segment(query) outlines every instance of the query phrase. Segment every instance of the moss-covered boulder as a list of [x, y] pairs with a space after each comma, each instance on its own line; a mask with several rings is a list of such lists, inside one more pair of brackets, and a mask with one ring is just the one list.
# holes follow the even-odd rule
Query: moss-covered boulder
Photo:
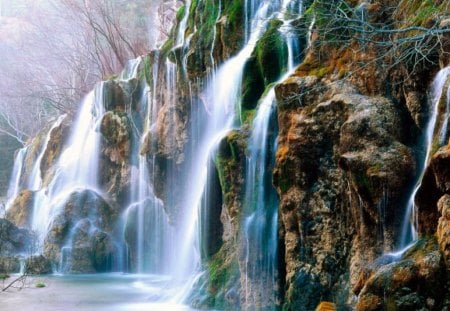
[[[91, 252], [92, 246], [91, 238], [97, 231], [112, 232], [114, 228], [120, 212], [119, 207], [107, 201], [97, 193], [91, 190], [81, 190], [79, 191], [74, 191], [61, 206], [61, 212], [53, 218], [49, 231], [45, 239], [44, 248], [44, 256], [50, 259], [55, 264], [59, 264], [61, 259], [61, 252], [63, 247], [73, 248], [75, 250], [74, 254], [79, 257], [79, 261], [89, 260], [89, 265], [93, 267]], [[85, 257], [79, 249], [83, 248], [89, 254]], [[88, 269], [80, 268], [73, 271], [86, 271], [94, 269]], [[86, 265], [80, 264], [81, 268]]]
[[272, 20], [269, 24], [268, 28], [264, 34], [257, 43], [252, 55], [245, 65], [244, 69], [242, 85], [242, 93], [241, 110], [251, 110], [255, 108], [267, 85], [278, 80], [282, 72], [286, 71], [287, 47], [284, 38], [279, 29], [283, 23], [278, 20]]
[[402, 256], [400, 260], [377, 268], [373, 271], [369, 272], [370, 276], [359, 294], [358, 302], [355, 309], [359, 311], [378, 310], [415, 310], [443, 310], [443, 302], [447, 290], [445, 261], [434, 238], [419, 240], [419, 241]]
[[30, 274], [42, 275], [43, 274], [48, 274], [52, 273], [52, 265], [50, 261], [48, 259], [41, 255], [37, 256], [32, 256], [26, 259], [25, 262], [25, 273]]

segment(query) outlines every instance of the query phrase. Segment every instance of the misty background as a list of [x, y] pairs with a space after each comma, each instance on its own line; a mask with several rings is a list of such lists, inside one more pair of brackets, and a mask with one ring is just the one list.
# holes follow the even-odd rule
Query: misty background
[[176, 0], [0, 0], [0, 197], [7, 192], [9, 175], [13, 164], [15, 150], [23, 145], [50, 121], [62, 113], [75, 114], [82, 98], [99, 81], [120, 72], [128, 60], [145, 54], [163, 43], [166, 38], [175, 14]]

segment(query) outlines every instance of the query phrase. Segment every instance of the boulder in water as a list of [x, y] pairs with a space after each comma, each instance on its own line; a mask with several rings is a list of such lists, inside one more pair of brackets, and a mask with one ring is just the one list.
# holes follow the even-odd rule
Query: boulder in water
[[370, 275], [359, 294], [359, 298], [356, 308], [357, 311], [380, 310], [385, 306], [393, 310], [442, 310], [443, 302], [446, 292], [446, 271], [444, 259], [442, 254], [439, 250], [435, 238], [429, 238], [420, 240], [404, 254], [400, 260], [380, 267], [369, 273]]
[[20, 261], [18, 257], [12, 256], [7, 256], [3, 257], [0, 257], [0, 273], [4, 274], [13, 273], [19, 273], [20, 269]]
[[13, 223], [6, 219], [0, 219], [0, 256], [8, 256], [17, 254], [25, 252], [27, 248], [31, 241], [31, 237], [30, 233], [26, 230], [17, 228]]
[[26, 259], [25, 264], [25, 272], [28, 274], [48, 274], [52, 273], [52, 266], [50, 260], [41, 255], [37, 256], [32, 256]]
[[112, 239], [108, 234], [104, 232], [98, 231], [91, 238], [91, 258], [94, 269], [98, 272], [105, 272], [112, 271], [113, 267], [114, 258], [117, 253], [117, 249]]
[[62, 212], [53, 219], [49, 232], [45, 240], [44, 250], [44, 254], [56, 264], [59, 264], [61, 259], [61, 248], [67, 247], [72, 249], [68, 259], [71, 263], [72, 268], [68, 269], [78, 272], [90, 272], [95, 271], [91, 257], [92, 244], [91, 239], [96, 233], [100, 231], [106, 234], [112, 232], [118, 216], [119, 212], [116, 207], [111, 205], [107, 202], [95, 191], [86, 189], [86, 190], [75, 191], [71, 194], [62, 208]]

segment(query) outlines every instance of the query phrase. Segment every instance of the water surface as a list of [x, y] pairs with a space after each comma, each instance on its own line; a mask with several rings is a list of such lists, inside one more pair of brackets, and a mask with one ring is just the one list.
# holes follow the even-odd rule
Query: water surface
[[[29, 311], [67, 311], [74, 310], [89, 311], [108, 310], [112, 311], [139, 310], [163, 311], [171, 310], [178, 311], [195, 310], [175, 302], [183, 291], [183, 287], [174, 285], [170, 278], [152, 275], [130, 275], [118, 273], [110, 273], [108, 274], [82, 275], [56, 275], [32, 278], [27, 278], [27, 286], [21, 290], [13, 288], [5, 292], [0, 292], [0, 310]], [[34, 287], [37, 282], [43, 282], [47, 287], [41, 288]]]

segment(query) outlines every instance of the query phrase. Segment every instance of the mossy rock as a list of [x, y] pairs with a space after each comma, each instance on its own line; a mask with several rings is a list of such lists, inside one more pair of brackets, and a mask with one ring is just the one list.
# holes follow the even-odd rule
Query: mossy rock
[[268, 28], [257, 44], [250, 58], [245, 65], [244, 69], [242, 85], [242, 96], [241, 109], [242, 111], [255, 109], [259, 100], [265, 91], [267, 86], [280, 78], [281, 73], [285, 71], [287, 64], [287, 46], [284, 39], [279, 31], [279, 29], [283, 23], [278, 20], [274, 20], [269, 23]]
[[118, 145], [126, 142], [129, 140], [131, 131], [131, 126], [129, 118], [127, 114], [122, 112], [116, 112], [108, 111], [103, 117], [101, 123], [100, 130], [103, 136], [109, 144], [114, 145]]
[[235, 169], [242, 169], [241, 165], [245, 159], [245, 154], [246, 142], [243, 133], [233, 129], [220, 143], [214, 161], [217, 169], [225, 203], [229, 202], [230, 196], [236, 194], [236, 186], [235, 181], [230, 178]]
[[45, 283], [39, 282], [35, 284], [35, 287], [38, 288], [42, 288], [46, 287]]
[[435, 237], [427, 237], [417, 241], [409, 250], [403, 254], [399, 261], [379, 266], [375, 265], [366, 283], [359, 296], [359, 300], [356, 309], [360, 311], [369, 310], [375, 310], [373, 306], [377, 306], [377, 310], [442, 310], [443, 300], [447, 291], [446, 286], [446, 272], [445, 263], [442, 255], [439, 251], [437, 242]]
[[208, 68], [212, 66], [210, 57], [213, 45], [216, 23], [219, 11], [219, 3], [216, 1], [204, 1], [192, 0], [186, 33], [187, 35], [193, 33], [187, 59], [187, 67], [188, 71], [191, 76], [203, 76]]
[[206, 272], [194, 286], [196, 289], [189, 298], [189, 300], [194, 308], [203, 309], [226, 310], [236, 310], [240, 309], [240, 299], [239, 295], [240, 287], [239, 267], [234, 250], [237, 248], [224, 245], [212, 258], [207, 261], [204, 268]]
[[25, 272], [28, 274], [35, 274], [39, 275], [44, 274], [48, 274], [52, 273], [52, 266], [50, 260], [41, 255], [37, 256], [32, 256], [26, 259], [25, 264]]

